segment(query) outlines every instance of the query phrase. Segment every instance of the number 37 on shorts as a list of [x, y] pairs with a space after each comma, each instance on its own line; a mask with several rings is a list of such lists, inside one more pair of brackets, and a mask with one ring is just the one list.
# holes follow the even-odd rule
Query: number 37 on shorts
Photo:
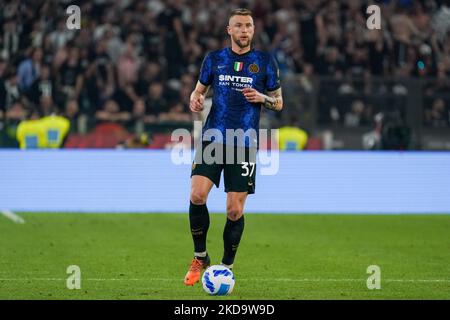
[[241, 164], [243, 172], [240, 174], [245, 177], [248, 176], [253, 176], [254, 171], [255, 169], [256, 163], [254, 162], [242, 162]]

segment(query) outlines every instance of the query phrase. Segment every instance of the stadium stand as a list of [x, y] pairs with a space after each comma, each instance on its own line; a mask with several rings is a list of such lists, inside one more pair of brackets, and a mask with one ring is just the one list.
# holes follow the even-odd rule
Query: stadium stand
[[[355, 130], [347, 140], [356, 139], [355, 147], [345, 143], [341, 147], [362, 148], [361, 136], [375, 126], [374, 117], [379, 113], [399, 112], [409, 127], [447, 130], [450, 126], [450, 0], [390, 1], [375, 1], [382, 9], [382, 30], [366, 29], [366, 8], [369, 2], [362, 0], [339, 1], [325, 0], [236, 1], [180, 0], [112, 0], [74, 1], [81, 9], [81, 30], [67, 30], [66, 25], [68, 1], [21, 1], [5, 0], [0, 10], [0, 146], [19, 146], [14, 136], [18, 123], [35, 109], [45, 116], [56, 110], [70, 120], [71, 126], [67, 147], [114, 147], [116, 139], [100, 138], [95, 128], [103, 122], [120, 124], [131, 133], [139, 136], [144, 132], [154, 137], [154, 146], [163, 147], [161, 133], [166, 136], [172, 127], [190, 127], [196, 118], [188, 109], [189, 95], [195, 84], [204, 53], [227, 45], [226, 18], [229, 10], [242, 6], [250, 8], [254, 13], [257, 32], [254, 42], [256, 47], [270, 51], [278, 61], [284, 82], [286, 109], [282, 114], [264, 112], [262, 121], [275, 128], [292, 116], [299, 116], [301, 126], [314, 141], [321, 139], [322, 129], [331, 127]], [[420, 92], [415, 106], [406, 98], [410, 92]], [[427, 148], [426, 143], [414, 141], [412, 148]], [[324, 145], [323, 141], [307, 144], [316, 147]], [[407, 78], [409, 82], [396, 81], [397, 77]], [[409, 114], [419, 112], [416, 120]], [[339, 142], [330, 148], [340, 148]]]

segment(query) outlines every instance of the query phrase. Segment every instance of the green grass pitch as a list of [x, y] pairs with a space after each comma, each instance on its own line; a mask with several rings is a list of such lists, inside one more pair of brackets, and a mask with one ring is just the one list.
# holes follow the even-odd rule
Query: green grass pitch
[[[228, 297], [212, 297], [206, 294], [200, 285], [184, 287], [182, 280], [192, 257], [192, 247], [187, 214], [76, 214], [20, 213], [27, 223], [18, 225], [0, 215], [0, 299], [305, 299], [450, 299], [450, 215], [287, 215], [247, 214], [245, 229], [234, 267], [236, 282], [234, 292]], [[208, 237], [208, 250], [214, 263], [219, 263], [222, 253], [222, 232], [225, 220], [225, 214], [212, 214], [210, 231]], [[81, 270], [81, 290], [66, 289], [67, 270], [68, 265], [78, 265]], [[369, 290], [366, 286], [368, 265], [378, 265], [381, 269], [381, 290]]]

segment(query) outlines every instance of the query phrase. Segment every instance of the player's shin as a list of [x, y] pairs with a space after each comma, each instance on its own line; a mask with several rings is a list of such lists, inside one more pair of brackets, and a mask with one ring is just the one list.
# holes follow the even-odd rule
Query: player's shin
[[222, 260], [222, 264], [231, 268], [232, 268], [239, 244], [243, 233], [244, 227], [244, 214], [238, 220], [234, 221], [227, 219], [225, 226], [223, 235], [224, 247], [224, 254]]
[[209, 214], [206, 204], [198, 205], [191, 203], [190, 204], [189, 213], [190, 227], [193, 240], [194, 244], [194, 253], [195, 257], [201, 260], [206, 257], [206, 242], [207, 232], [209, 228], [210, 221]]

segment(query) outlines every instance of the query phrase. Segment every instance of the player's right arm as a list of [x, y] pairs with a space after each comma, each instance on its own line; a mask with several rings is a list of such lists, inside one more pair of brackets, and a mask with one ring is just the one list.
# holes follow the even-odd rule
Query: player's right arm
[[203, 62], [201, 67], [199, 79], [197, 83], [195, 88], [190, 97], [190, 108], [192, 112], [199, 112], [203, 110], [203, 106], [206, 94], [213, 80], [214, 74], [213, 76], [212, 63], [213, 65], [211, 54], [207, 54]]
[[209, 86], [207, 86], [203, 85], [200, 81], [198, 81], [196, 86], [190, 97], [190, 110], [193, 112], [199, 112], [203, 110], [203, 106], [205, 98], [206, 95], [209, 88]]

